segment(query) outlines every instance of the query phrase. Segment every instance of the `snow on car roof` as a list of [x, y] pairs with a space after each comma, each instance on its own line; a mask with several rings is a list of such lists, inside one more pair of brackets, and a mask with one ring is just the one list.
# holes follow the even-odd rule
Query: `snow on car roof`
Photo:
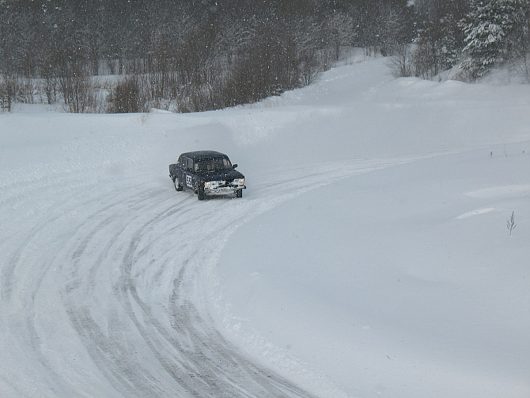
[[222, 153], [216, 151], [206, 150], [201, 150], [203, 151], [198, 151], [183, 153], [182, 156], [185, 156], [195, 160], [203, 158], [210, 158], [219, 157], [228, 158], [228, 156]]

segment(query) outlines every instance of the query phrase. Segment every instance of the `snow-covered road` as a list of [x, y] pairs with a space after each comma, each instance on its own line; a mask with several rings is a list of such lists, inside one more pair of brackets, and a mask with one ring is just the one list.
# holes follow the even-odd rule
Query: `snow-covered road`
[[[309, 396], [278, 375], [254, 364], [221, 337], [191, 298], [199, 295], [196, 275], [213, 244], [225, 237], [224, 231], [238, 218], [236, 202], [215, 201], [198, 208], [192, 196], [176, 194], [169, 189], [170, 185], [158, 186], [149, 183], [149, 175], [125, 181], [112, 178], [91, 183], [69, 176], [62, 176], [22, 195], [4, 186], [3, 206], [15, 205], [28, 216], [11, 210], [12, 219], [2, 220], [13, 227], [8, 236], [2, 235], [0, 250], [7, 263], [2, 264], [1, 305], [2, 323], [2, 392], [11, 396], [195, 396], [200, 397], [273, 396]], [[51, 196], [55, 198], [44, 205], [38, 203]]]
[[254, 186], [249, 197], [242, 200], [213, 199], [201, 204], [191, 194], [174, 192], [169, 181], [152, 180], [150, 173], [116, 177], [81, 178], [78, 172], [65, 173], [21, 186], [17, 183], [2, 187], [2, 212], [7, 229], [3, 229], [0, 246], [3, 260], [0, 286], [2, 297], [0, 308], [3, 320], [1, 350], [4, 359], [0, 365], [3, 393], [12, 396], [110, 396], [283, 397], [311, 397], [309, 393], [291, 383], [282, 376], [251, 361], [218, 332], [209, 315], [203, 283], [232, 232], [253, 217], [305, 192], [355, 174], [368, 172], [404, 162], [403, 161], [363, 161], [336, 164], [330, 163], [311, 171], [301, 168], [277, 176], [271, 175]]

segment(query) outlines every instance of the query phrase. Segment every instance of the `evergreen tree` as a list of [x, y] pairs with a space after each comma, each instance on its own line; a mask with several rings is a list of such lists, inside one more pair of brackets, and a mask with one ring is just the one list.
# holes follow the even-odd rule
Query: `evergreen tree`
[[465, 44], [464, 53], [468, 56], [463, 65], [473, 78], [481, 77], [487, 73], [493, 66], [502, 64], [526, 53], [528, 30], [528, 0], [488, 0], [484, 1], [474, 0], [471, 9], [464, 26]]
[[418, 33], [417, 37], [415, 41], [417, 45], [414, 60], [414, 68], [417, 75], [425, 77], [430, 77], [450, 68], [458, 62], [463, 46], [463, 34], [459, 23], [467, 13], [468, 5], [468, 0], [462, 0], [431, 1], [424, 0], [416, 3], [416, 22]]

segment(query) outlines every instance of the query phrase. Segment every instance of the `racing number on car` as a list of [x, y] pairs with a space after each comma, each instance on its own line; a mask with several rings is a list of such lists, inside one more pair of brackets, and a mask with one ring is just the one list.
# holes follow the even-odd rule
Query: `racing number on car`
[[186, 175], [186, 185], [191, 188], [193, 188], [192, 183], [192, 176], [190, 175]]

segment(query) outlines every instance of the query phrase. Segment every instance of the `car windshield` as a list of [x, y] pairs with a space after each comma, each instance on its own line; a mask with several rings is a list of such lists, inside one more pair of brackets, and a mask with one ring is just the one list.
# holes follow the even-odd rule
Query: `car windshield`
[[229, 169], [232, 167], [230, 161], [224, 158], [211, 158], [209, 159], [202, 159], [196, 161], [194, 167], [195, 171], [201, 171], [205, 172], [212, 171], [219, 171]]

